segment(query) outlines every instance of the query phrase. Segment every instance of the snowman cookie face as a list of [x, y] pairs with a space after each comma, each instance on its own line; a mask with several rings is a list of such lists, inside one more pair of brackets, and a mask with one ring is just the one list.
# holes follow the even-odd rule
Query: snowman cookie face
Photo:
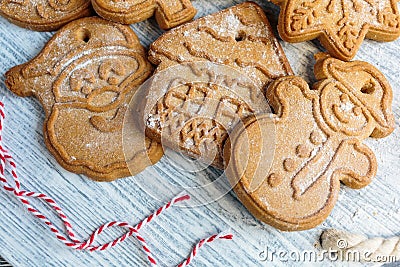
[[345, 62], [332, 58], [324, 58], [324, 54], [319, 54], [320, 58], [315, 69], [316, 78], [324, 81], [317, 84], [320, 91], [320, 101], [322, 120], [329, 126], [332, 131], [340, 133], [346, 136], [353, 136], [363, 138], [367, 138], [372, 130], [372, 136], [377, 137], [385, 137], [393, 131], [393, 117], [391, 113], [392, 90], [387, 90], [390, 86], [383, 75], [375, 68], [363, 62]]
[[[360, 188], [368, 185], [376, 173], [377, 163], [373, 152], [361, 142], [369, 136], [384, 137], [394, 130], [394, 121], [391, 111], [392, 91], [385, 78], [372, 66], [363, 62], [353, 62], [347, 63], [322, 55], [318, 55], [315, 73], [319, 81], [311, 90], [303, 79], [293, 76], [280, 78], [269, 87], [267, 96], [277, 115], [267, 114], [261, 115], [248, 121], [242, 126], [236, 128], [231, 135], [231, 144], [226, 144], [227, 149], [224, 154], [225, 160], [229, 163], [226, 172], [239, 198], [250, 211], [259, 219], [277, 228], [290, 231], [310, 229], [323, 222], [330, 213], [337, 200], [341, 182], [353, 188]], [[273, 128], [275, 133], [275, 144], [271, 145], [262, 137]], [[338, 70], [358, 75], [360, 79], [352, 83], [342, 78], [347, 77]], [[368, 81], [376, 82], [373, 89], [369, 88], [370, 95], [363, 88]], [[272, 159], [264, 156], [274, 154]], [[275, 149], [273, 154], [267, 151]], [[258, 181], [254, 187], [254, 181]]]
[[[11, 91], [22, 96], [33, 95], [41, 101], [46, 112], [46, 119], [44, 127], [46, 144], [61, 165], [71, 171], [84, 174], [96, 180], [105, 181], [136, 174], [157, 160], [162, 156], [162, 149], [158, 144], [145, 138], [133, 122], [124, 125], [124, 119], [130, 101], [136, 90], [152, 72], [151, 64], [146, 60], [145, 53], [136, 36], [130, 28], [97, 18], [86, 18], [74, 22], [61, 29], [49, 42], [38, 56], [29, 62], [15, 67], [8, 71], [6, 84]], [[129, 128], [129, 136], [123, 136], [123, 126]], [[125, 144], [132, 149], [124, 149]], [[135, 168], [127, 168], [133, 164]]]

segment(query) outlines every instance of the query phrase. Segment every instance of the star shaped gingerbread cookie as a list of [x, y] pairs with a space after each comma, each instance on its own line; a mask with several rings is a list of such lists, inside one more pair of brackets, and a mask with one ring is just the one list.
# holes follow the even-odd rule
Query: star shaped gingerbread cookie
[[278, 29], [281, 37], [286, 41], [291, 42], [301, 42], [318, 38], [331, 55], [343, 60], [349, 60], [353, 58], [357, 52], [364, 38], [367, 38], [379, 41], [391, 41], [400, 36], [400, 17], [397, 4], [398, 0], [299, 0], [273, 0], [274, 3], [281, 6], [281, 10]]

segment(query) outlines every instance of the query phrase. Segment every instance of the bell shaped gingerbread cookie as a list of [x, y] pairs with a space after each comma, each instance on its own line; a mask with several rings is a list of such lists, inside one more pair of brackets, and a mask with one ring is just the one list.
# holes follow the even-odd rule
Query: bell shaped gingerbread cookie
[[100, 16], [106, 19], [124, 24], [133, 24], [147, 19], [155, 15], [156, 20], [160, 27], [165, 30], [170, 29], [191, 20], [196, 15], [196, 10], [192, 5], [190, 0], [126, 0], [122, 1], [108, 0], [92, 0], [93, 7]]
[[276, 114], [264, 114], [250, 120], [234, 130], [224, 152], [225, 160], [229, 161], [227, 175], [238, 197], [257, 218], [281, 230], [294, 231], [313, 228], [325, 220], [333, 208], [337, 200], [341, 182], [354, 189], [362, 188], [370, 183], [377, 170], [377, 163], [374, 153], [362, 142], [369, 137], [383, 138], [394, 130], [394, 120], [391, 110], [392, 90], [384, 76], [374, 67], [364, 62], [343, 62], [319, 53], [315, 69], [316, 78], [320, 81], [315, 84], [314, 89], [310, 89], [305, 81], [299, 77], [291, 76], [280, 78], [269, 87], [267, 96]]
[[355, 56], [364, 39], [367, 38], [379, 41], [392, 41], [400, 36], [400, 15], [397, 4], [398, 0], [381, 0], [377, 1], [365, 0], [317, 0], [313, 1], [303, 0], [273, 0], [273, 2], [281, 6], [281, 12], [279, 17], [278, 30], [283, 40], [290, 42], [300, 42], [318, 38], [331, 55], [343, 60], [350, 60]]
[[[44, 136], [47, 147], [61, 165], [69, 171], [84, 174], [95, 180], [107, 181], [126, 176], [134, 175], [152, 163], [157, 162], [163, 154], [161, 146], [145, 137], [137, 128], [134, 123], [123, 122], [130, 101], [136, 90], [152, 73], [152, 68], [136, 35], [129, 27], [94, 17], [77, 20], [65, 26], [54, 35], [38, 56], [26, 63], [10, 69], [6, 74], [6, 85], [11, 91], [20, 96], [35, 96], [43, 105], [46, 115], [44, 126]], [[123, 136], [123, 127], [129, 127], [129, 135]]]
[[0, 15], [6, 18], [11, 22], [22, 27], [38, 31], [50, 31], [58, 29], [69, 22], [79, 18], [89, 16], [91, 12], [91, 7], [90, 0], [34, 0], [2, 0], [0, 3]]

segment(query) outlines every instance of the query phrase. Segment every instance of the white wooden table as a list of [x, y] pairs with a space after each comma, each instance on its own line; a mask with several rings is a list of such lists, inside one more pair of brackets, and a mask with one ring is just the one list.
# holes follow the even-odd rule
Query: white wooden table
[[[193, 266], [280, 266], [305, 264], [300, 262], [261, 261], [260, 254], [264, 249], [290, 251], [318, 250], [318, 239], [323, 229], [333, 227], [366, 234], [389, 236], [400, 233], [400, 132], [398, 128], [400, 113], [400, 40], [389, 43], [382, 43], [366, 40], [356, 58], [373, 64], [383, 72], [393, 87], [394, 94], [393, 109], [396, 120], [396, 130], [389, 138], [366, 141], [376, 153], [379, 165], [377, 177], [368, 188], [357, 191], [343, 187], [338, 203], [327, 221], [315, 229], [302, 232], [284, 233], [256, 220], [240, 203], [232, 192], [209, 204], [193, 208], [174, 207], [141, 232], [148, 242], [159, 262], [164, 266], [171, 266], [186, 258], [193, 245], [201, 239], [219, 231], [229, 229], [235, 234], [234, 241], [220, 241], [204, 248], [193, 262]], [[44, 114], [39, 102], [31, 98], [22, 98], [12, 95], [4, 86], [4, 73], [12, 66], [26, 62], [38, 53], [52, 34], [34, 32], [17, 27], [0, 17], [0, 99], [4, 94], [7, 116], [4, 140], [19, 166], [19, 172], [24, 188], [52, 196], [62, 207], [73, 223], [80, 239], [86, 239], [91, 232], [105, 222], [116, 220], [125, 220], [135, 224], [175, 195], [169, 187], [170, 182], [183, 186], [191, 186], [209, 182], [224, 174], [210, 167], [194, 174], [181, 169], [182, 162], [170, 163], [177, 157], [172, 154], [139, 175], [109, 183], [96, 183], [82, 176], [67, 172], [58, 165], [44, 145], [42, 130]], [[0, 255], [14, 266], [147, 266], [147, 261], [136, 240], [132, 238], [107, 252], [78, 252], [67, 248], [55, 238], [51, 232], [29, 213], [10, 193], [0, 190]], [[297, 44], [281, 43], [295, 72], [310, 82], [314, 81], [312, 69], [314, 63], [313, 54], [323, 50], [317, 41]], [[197, 17], [212, 13], [240, 2], [235, 0], [194, 0], [194, 4], [199, 11]], [[132, 26], [146, 47], [161, 34], [154, 19]], [[275, 29], [279, 9], [267, 1], [260, 0], [256, 3], [261, 4]], [[123, 230], [116, 229], [108, 232], [101, 237], [101, 241], [109, 241], [122, 234]], [[158, 192], [158, 200], [143, 190], [143, 186]], [[336, 265], [341, 267], [343, 263], [311, 263], [316, 266]], [[194, 197], [205, 197], [209, 192], [199, 189]], [[213, 194], [222, 192], [225, 186], [213, 188]], [[159, 181], [152, 179], [157, 173], [165, 180]], [[46, 210], [40, 202], [34, 202], [41, 210]], [[54, 220], [54, 214], [48, 212], [49, 217]]]

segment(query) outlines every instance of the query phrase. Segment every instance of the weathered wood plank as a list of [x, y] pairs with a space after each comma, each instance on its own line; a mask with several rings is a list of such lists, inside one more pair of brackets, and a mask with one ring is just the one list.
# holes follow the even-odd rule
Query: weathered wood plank
[[[399, 179], [400, 175], [400, 134], [398, 130], [400, 113], [400, 77], [399, 73], [400, 52], [400, 41], [381, 43], [366, 40], [356, 58], [367, 61], [378, 67], [387, 77], [393, 87], [394, 97], [393, 107], [397, 125], [395, 132], [385, 139], [367, 141], [376, 153], [379, 165], [378, 175], [371, 185], [359, 191], [342, 188], [340, 200], [328, 220], [316, 229], [298, 233], [283, 233], [257, 221], [249, 214], [232, 193], [227, 194], [210, 204], [193, 208], [174, 207], [141, 231], [160, 262], [168, 266], [175, 264], [187, 256], [195, 242], [213, 233], [230, 228], [235, 235], [234, 242], [221, 241], [204, 248], [195, 261], [195, 266], [271, 266], [270, 262], [260, 262], [259, 254], [265, 248], [288, 251], [314, 250], [320, 233], [325, 228], [332, 227], [374, 235], [390, 236], [399, 233], [400, 219]], [[205, 182], [216, 179], [222, 173], [211, 168], [195, 173], [187, 173], [177, 166], [171, 165], [167, 157], [137, 176], [106, 184], [93, 182], [84, 177], [67, 172], [59, 166], [45, 147], [42, 134], [43, 111], [39, 103], [31, 98], [22, 99], [11, 94], [4, 86], [4, 72], [11, 67], [29, 60], [39, 52], [52, 33], [33, 32], [19, 28], [0, 18], [0, 96], [4, 94], [7, 116], [4, 138], [6, 144], [11, 150], [19, 167], [19, 174], [26, 189], [45, 193], [55, 198], [71, 219], [80, 238], [87, 238], [91, 231], [109, 220], [126, 220], [135, 224], [172, 197], [182, 189], [171, 187], [170, 182], [182, 186], [192, 186], [200, 181]], [[87, 253], [70, 250], [56, 240], [47, 228], [29, 214], [15, 198], [4, 190], [0, 190], [0, 255], [15, 266], [142, 266], [148, 263], [134, 238], [106, 252]], [[310, 82], [314, 81], [312, 69], [314, 63], [313, 54], [322, 50], [317, 41], [298, 44], [281, 43], [295, 72]], [[146, 47], [161, 33], [154, 20], [132, 25]], [[241, 1], [214, 1], [198, 0], [193, 3], [199, 11], [198, 17], [230, 6]], [[225, 181], [221, 180], [220, 184], [206, 191], [194, 192], [194, 199], [205, 199], [211, 194], [223, 194]], [[265, 1], [257, 0], [263, 6], [275, 29], [278, 9]], [[104, 235], [102, 240], [108, 241], [120, 234], [123, 230], [111, 230]], [[157, 192], [159, 199], [155, 199], [147, 192]], [[280, 266], [287, 265], [276, 260], [273, 265]], [[50, 218], [56, 218], [53, 214], [46, 212]]]

